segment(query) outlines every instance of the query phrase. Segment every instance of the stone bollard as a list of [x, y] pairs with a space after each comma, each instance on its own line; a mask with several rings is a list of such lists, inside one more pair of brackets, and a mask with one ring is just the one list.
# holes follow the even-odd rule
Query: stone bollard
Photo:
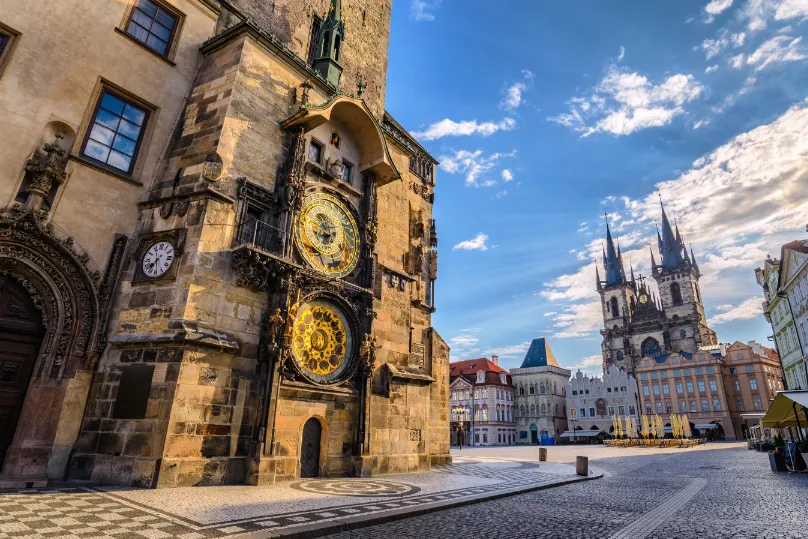
[[547, 449], [542, 447], [543, 448], [539, 448], [539, 461], [543, 462], [547, 461]]
[[576, 474], [580, 476], [588, 476], [588, 457], [582, 456], [576, 456]]

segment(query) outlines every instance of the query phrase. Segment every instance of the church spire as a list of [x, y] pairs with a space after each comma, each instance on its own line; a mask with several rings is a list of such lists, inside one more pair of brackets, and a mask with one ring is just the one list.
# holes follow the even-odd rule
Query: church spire
[[631, 282], [634, 283], [636, 282], [635, 279], [633, 268], [633, 265], [630, 261], [630, 270]]
[[602, 286], [599, 274], [599, 269], [596, 263], [596, 286], [598, 291], [602, 290]]
[[622, 262], [617, 252], [607, 219], [606, 225], [607, 231], [604, 264], [606, 273], [605, 278], [605, 285], [608, 286], [618, 285], [625, 281], [625, 274], [623, 269]]
[[664, 205], [660, 196], [660, 202], [662, 217], [662, 225], [661, 236], [658, 231], [658, 240], [661, 244], [662, 265], [664, 269], [672, 269], [677, 267], [684, 263], [684, 259], [682, 255], [683, 248], [681, 242], [681, 238], [678, 232], [678, 225], [676, 234], [674, 233], [664, 209]]

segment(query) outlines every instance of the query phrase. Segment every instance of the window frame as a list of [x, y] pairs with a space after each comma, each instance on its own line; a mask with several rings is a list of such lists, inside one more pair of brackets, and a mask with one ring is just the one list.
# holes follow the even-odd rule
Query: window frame
[[[314, 137], [309, 138], [309, 147], [306, 156], [307, 161], [313, 163], [317, 164], [319, 166], [323, 167], [323, 162], [325, 150], [325, 145], [320, 141]], [[316, 161], [311, 158], [311, 149], [313, 145], [319, 148], [319, 160]]]
[[149, 0], [157, 5], [158, 9], [162, 9], [175, 18], [175, 23], [167, 42], [165, 53], [161, 53], [136, 37], [130, 33], [128, 29], [141, 0], [132, 0], [129, 4], [128, 8], [120, 27], [116, 27], [116, 31], [150, 53], [174, 66], [173, 60], [185, 18], [185, 14], [169, 3], [163, 0]]
[[0, 34], [6, 37], [7, 40], [0, 50], [0, 78], [2, 77], [4, 72], [10, 61], [20, 37], [21, 33], [0, 22]]
[[[134, 179], [137, 173], [143, 147], [146, 140], [150, 138], [152, 127], [152, 121], [156, 108], [117, 87], [101, 80], [98, 91], [94, 95], [94, 104], [85, 124], [85, 128], [81, 138], [81, 142], [76, 155], [81, 162], [121, 178], [140, 184], [140, 182]], [[93, 129], [105, 92], [113, 96], [137, 107], [144, 111], [145, 115], [132, 157], [130, 169], [125, 171], [103, 162], [84, 153]]]

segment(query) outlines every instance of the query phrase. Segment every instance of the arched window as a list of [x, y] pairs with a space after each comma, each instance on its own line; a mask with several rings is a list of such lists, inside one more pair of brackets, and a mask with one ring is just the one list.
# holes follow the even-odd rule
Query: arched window
[[682, 305], [682, 299], [680, 285], [675, 282], [670, 285], [670, 291], [672, 299], [673, 305]]
[[535, 417], [536, 414], [535, 405], [530, 405], [530, 417]]
[[553, 394], [557, 394], [557, 382], [553, 382]]
[[524, 417], [525, 415], [525, 408], [524, 406], [520, 406], [519, 413], [520, 413], [520, 417]]
[[543, 404], [542, 403], [540, 410], [541, 416], [544, 417], [546, 416], [546, 406]]
[[329, 52], [330, 40], [330, 32], [326, 32], [323, 42], [323, 46], [322, 50], [321, 57], [328, 57], [330, 56]]
[[617, 351], [617, 355], [616, 353], [617, 359], [618, 361], [622, 361], [624, 359], [624, 355], [622, 351]]
[[642, 353], [644, 357], [656, 358], [661, 355], [662, 351], [659, 344], [657, 340], [651, 337], [650, 337], [644, 341], [642, 345]]
[[619, 316], [619, 311], [617, 298], [616, 297], [612, 297], [610, 301], [611, 309], [611, 313], [613, 318]]
[[334, 60], [338, 62], [339, 62], [340, 58], [341, 46], [341, 38], [338, 34], [335, 38], [334, 55]]
[[546, 389], [544, 384], [542, 382], [540, 385], [540, 394], [544, 394], [546, 393]]
[[530, 384], [529, 387], [529, 394], [532, 395], [535, 393], [533, 384]]
[[524, 386], [522, 385], [520, 385], [519, 389], [519, 393], [522, 397], [525, 394], [524, 390]]

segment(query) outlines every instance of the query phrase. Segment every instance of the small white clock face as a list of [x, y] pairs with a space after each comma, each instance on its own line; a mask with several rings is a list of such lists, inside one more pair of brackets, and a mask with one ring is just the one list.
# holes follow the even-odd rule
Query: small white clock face
[[154, 278], [159, 277], [165, 274], [171, 266], [173, 262], [175, 252], [172, 244], [165, 241], [161, 241], [154, 244], [147, 250], [142, 259], [142, 271], [147, 277]]

